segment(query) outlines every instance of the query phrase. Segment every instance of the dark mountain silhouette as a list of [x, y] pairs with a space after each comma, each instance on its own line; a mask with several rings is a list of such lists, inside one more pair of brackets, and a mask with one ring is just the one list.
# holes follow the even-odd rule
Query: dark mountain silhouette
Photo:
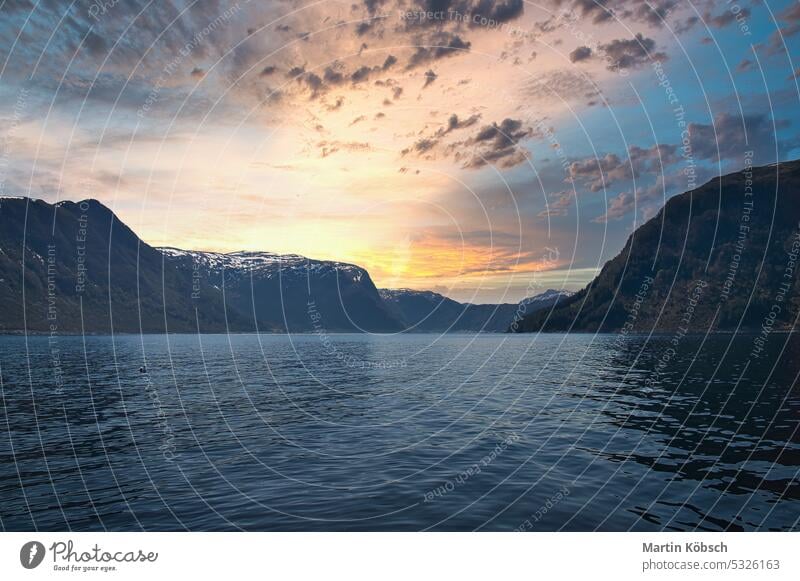
[[367, 271], [359, 266], [338, 262], [313, 260], [297, 255], [281, 255], [265, 252], [238, 252], [225, 254], [209, 252], [184, 251], [172, 248], [162, 248], [165, 258], [183, 272], [199, 272], [200, 284], [224, 291], [227, 308], [247, 321], [247, 329], [264, 331], [315, 332], [340, 332], [344, 331], [389, 332], [401, 330], [402, 324], [383, 302]]
[[503, 332], [518, 318], [525, 314], [551, 307], [571, 294], [567, 292], [549, 290], [535, 297], [529, 298], [518, 304], [479, 304], [461, 303], [435, 292], [404, 289], [381, 289], [380, 294], [386, 303], [390, 305], [409, 331], [436, 332], [448, 331], [453, 332]]
[[199, 327], [210, 330], [224, 330], [225, 322], [221, 293], [213, 289], [203, 289], [195, 300], [191, 298], [192, 276], [165, 264], [162, 253], [143, 242], [105, 206], [96, 201], [48, 203], [26, 198], [2, 198], [0, 204], [0, 301], [3, 306], [0, 316], [0, 330], [23, 330], [47, 332], [126, 332], [192, 331]]
[[551, 311], [529, 314], [510, 330], [519, 332], [548, 331], [668, 331], [691, 332], [748, 330], [752, 331], [792, 329], [800, 308], [797, 258], [800, 244], [800, 160], [747, 170], [717, 178], [698, 188], [670, 199], [660, 212], [631, 235], [621, 253], [605, 265], [599, 275], [584, 289]]
[[62, 332], [67, 333], [150, 332], [355, 331], [398, 331], [403, 327], [382, 301], [366, 270], [353, 265], [265, 253], [216, 254], [153, 248], [141, 240], [106, 207], [97, 201], [49, 203], [26, 198], [1, 198], [0, 203], [0, 320], [0, 331]]

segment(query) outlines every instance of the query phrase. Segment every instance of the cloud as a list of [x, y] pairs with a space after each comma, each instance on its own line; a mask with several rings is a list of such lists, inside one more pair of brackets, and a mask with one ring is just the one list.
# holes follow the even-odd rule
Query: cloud
[[338, 85], [344, 82], [345, 78], [344, 74], [338, 70], [334, 65], [329, 65], [324, 69], [323, 74], [323, 78], [326, 83], [330, 85]]
[[537, 214], [538, 217], [543, 217], [566, 216], [568, 213], [568, 208], [572, 206], [573, 199], [575, 198], [575, 191], [571, 190], [563, 190], [547, 196], [554, 201], [548, 203], [546, 208]]
[[746, 151], [754, 151], [756, 157], [774, 161], [776, 151], [786, 150], [791, 146], [780, 141], [774, 130], [788, 127], [788, 121], [776, 121], [773, 127], [773, 120], [764, 114], [753, 114], [742, 116], [723, 113], [715, 118], [713, 124], [689, 123], [688, 128], [690, 143], [690, 153], [695, 159], [712, 161], [727, 160], [740, 160]]
[[727, 9], [715, 16], [707, 11], [704, 15], [704, 19], [705, 23], [714, 28], [722, 28], [732, 23], [736, 22], [737, 18], [745, 19], [750, 18], [751, 14], [750, 10], [746, 7], [742, 7], [736, 14], [732, 9]]
[[506, 118], [499, 124], [493, 123], [480, 129], [476, 135], [466, 141], [464, 145], [472, 147], [474, 152], [464, 165], [465, 168], [479, 168], [491, 163], [496, 163], [503, 168], [509, 168], [522, 163], [527, 159], [525, 153], [518, 146], [519, 142], [533, 134], [533, 129], [525, 128], [521, 120]]
[[665, 21], [669, 21], [670, 14], [679, 6], [678, 0], [651, 0], [647, 2], [636, 2], [635, 8], [631, 9], [626, 9], [620, 17], [620, 20], [624, 21], [631, 20], [645, 23], [653, 27], [660, 27], [664, 25]]
[[680, 158], [677, 151], [678, 149], [676, 145], [664, 144], [658, 144], [648, 148], [642, 148], [635, 145], [629, 147], [629, 159], [636, 170], [642, 172], [648, 172], [659, 171], [661, 167], [671, 165], [678, 162]]
[[[573, 9], [575, 9], [581, 16], [589, 18], [596, 24], [608, 21], [612, 19], [614, 13], [608, 5], [610, 4], [609, 0], [574, 0], [571, 4]], [[559, 0], [558, 5], [563, 4]]]
[[523, 0], [479, 0], [472, 9], [471, 13], [473, 17], [472, 22], [476, 16], [478, 19], [483, 18], [497, 22], [505, 22], [519, 17], [524, 12], [524, 4]]
[[630, 164], [615, 154], [610, 153], [598, 158], [594, 157], [572, 162], [567, 169], [571, 180], [586, 183], [592, 192], [598, 192], [618, 181], [630, 179], [634, 174]]
[[648, 148], [643, 148], [635, 145], [629, 147], [628, 156], [624, 159], [613, 153], [609, 153], [601, 157], [593, 157], [571, 162], [567, 170], [572, 181], [585, 184], [591, 192], [597, 192], [605, 189], [616, 183], [627, 181], [638, 176], [642, 173], [663, 173], [663, 168], [678, 162], [680, 159], [677, 146], [666, 144], [658, 144]]
[[475, 134], [465, 139], [448, 142], [443, 139], [453, 132], [474, 126], [480, 119], [480, 114], [475, 114], [465, 119], [461, 119], [453, 113], [448, 119], [445, 125], [429, 136], [421, 138], [412, 145], [401, 152], [403, 156], [414, 153], [430, 160], [435, 159], [439, 156], [451, 157], [457, 162], [461, 163], [464, 169], [477, 169], [493, 163], [502, 168], [510, 168], [527, 160], [525, 153], [518, 144], [524, 139], [534, 134], [533, 129], [524, 127], [522, 121], [508, 118], [504, 119], [500, 124], [494, 123], [484, 126]]
[[673, 28], [674, 32], [677, 34], [683, 34], [693, 29], [700, 21], [699, 17], [695, 15], [691, 15], [682, 20], [677, 21]]
[[569, 55], [570, 61], [574, 63], [590, 59], [592, 55], [592, 49], [586, 46], [580, 46], [573, 50]]
[[569, 100], [587, 98], [593, 98], [599, 95], [599, 89], [586, 74], [573, 70], [560, 69], [545, 72], [524, 85], [521, 90], [522, 96], [530, 100], [539, 100], [550, 102], [555, 97], [559, 99]]
[[664, 52], [653, 52], [655, 48], [655, 43], [653, 39], [644, 37], [641, 33], [637, 33], [633, 39], [616, 39], [606, 44], [600, 45], [600, 49], [604, 52], [608, 62], [608, 69], [614, 71], [629, 69], [635, 69], [653, 60], [664, 61], [669, 58]]
[[317, 146], [320, 151], [321, 158], [325, 158], [339, 151], [355, 152], [362, 151], [371, 151], [372, 147], [369, 143], [363, 142], [352, 142], [338, 141], [334, 140], [330, 141], [325, 140], [317, 143]]
[[[520, 17], [524, 12], [525, 4], [524, 0], [412, 0], [406, 8], [415, 11], [422, 11], [426, 13], [457, 13], [465, 16], [465, 22], [469, 22], [474, 27], [485, 26], [481, 21], [493, 21], [493, 23], [503, 23]], [[410, 24], [421, 26], [441, 26], [441, 18], [420, 18], [410, 20]]]
[[800, 3], [794, 2], [778, 14], [778, 19], [784, 24], [771, 34], [768, 43], [768, 54], [775, 54], [787, 50], [785, 44], [786, 39], [795, 35], [800, 31]]
[[443, 58], [450, 57], [469, 50], [471, 46], [471, 43], [462, 39], [459, 35], [444, 31], [438, 31], [427, 38], [419, 36], [414, 39], [413, 43], [417, 48], [410, 58], [406, 68], [409, 69], [415, 68]]
[[472, 115], [466, 119], [460, 119], [456, 114], [452, 114], [448, 119], [446, 126], [438, 130], [436, 134], [439, 137], [446, 135], [456, 130], [466, 128], [475, 125], [480, 120], [481, 116], [480, 114], [476, 114]]
[[425, 81], [423, 87], [424, 88], [428, 87], [431, 84], [438, 78], [438, 76], [433, 70], [429, 70], [425, 72]]
[[385, 60], [382, 66], [382, 70], [387, 70], [393, 66], [398, 62], [398, 59], [393, 55], [388, 55]]

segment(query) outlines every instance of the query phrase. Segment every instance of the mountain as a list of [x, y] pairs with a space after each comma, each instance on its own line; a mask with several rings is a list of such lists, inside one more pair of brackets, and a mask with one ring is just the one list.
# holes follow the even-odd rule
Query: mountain
[[569, 292], [549, 290], [535, 297], [528, 298], [518, 304], [479, 304], [461, 303], [437, 293], [429, 291], [419, 291], [407, 289], [380, 289], [380, 295], [403, 322], [407, 331], [436, 332], [479, 332], [504, 332], [518, 318], [524, 314], [551, 307], [571, 294]]
[[210, 252], [185, 251], [173, 248], [160, 248], [163, 255], [176, 269], [185, 273], [196, 273], [202, 285], [209, 285], [224, 292], [227, 308], [245, 319], [249, 330], [301, 332], [391, 332], [401, 330], [402, 324], [383, 302], [368, 272], [359, 266], [339, 262], [312, 260], [298, 255], [280, 255], [267, 252], [237, 252], [225, 254]]
[[359, 331], [400, 331], [402, 324], [382, 301], [366, 270], [354, 265], [258, 252], [224, 254], [153, 248], [141, 240], [106, 207], [95, 200], [52, 204], [28, 198], [0, 198], [0, 331], [17, 331], [79, 333], [139, 332], [312, 331], [318, 332]]
[[621, 253], [605, 265], [597, 277], [584, 289], [550, 311], [526, 315], [511, 331], [648, 332], [652, 331], [693, 332], [746, 330], [760, 332], [793, 329], [800, 309], [800, 286], [797, 261], [800, 250], [800, 160], [746, 170], [717, 178], [696, 189], [671, 198], [659, 213], [631, 234]]
[[165, 265], [162, 253], [143, 242], [105, 206], [94, 200], [52, 204], [28, 198], [1, 198], [0, 203], [0, 304], [0, 331], [26, 330], [41, 332], [108, 332], [112, 329], [123, 332], [191, 331], [196, 329], [225, 330], [225, 320], [221, 292], [204, 288], [195, 299], [191, 299], [192, 276]]

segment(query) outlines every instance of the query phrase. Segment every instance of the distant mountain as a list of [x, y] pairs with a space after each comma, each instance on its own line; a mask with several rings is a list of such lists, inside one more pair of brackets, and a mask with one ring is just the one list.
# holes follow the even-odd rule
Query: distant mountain
[[524, 314], [551, 307], [559, 301], [571, 296], [569, 292], [549, 290], [535, 297], [528, 298], [518, 304], [479, 304], [461, 303], [434, 292], [405, 289], [380, 289], [380, 294], [383, 299], [403, 322], [407, 331], [436, 332], [505, 332], [514, 320]]
[[185, 251], [173, 248], [160, 248], [165, 257], [182, 273], [195, 273], [203, 285], [209, 285], [224, 292], [226, 307], [247, 321], [247, 328], [252, 330], [301, 332], [314, 331], [321, 333], [349, 331], [388, 332], [401, 330], [402, 324], [383, 302], [367, 271], [359, 266], [339, 262], [312, 260], [298, 255], [279, 255], [267, 252], [237, 252], [225, 254], [210, 252]]
[[760, 332], [793, 329], [800, 309], [799, 255], [800, 251], [800, 161], [792, 161], [743, 171], [712, 180], [703, 186], [670, 199], [660, 212], [631, 235], [621, 253], [605, 265], [597, 277], [584, 289], [549, 312], [540, 312], [525, 316], [512, 330], [523, 332], [543, 331], [664, 331], [691, 332], [747, 330]]

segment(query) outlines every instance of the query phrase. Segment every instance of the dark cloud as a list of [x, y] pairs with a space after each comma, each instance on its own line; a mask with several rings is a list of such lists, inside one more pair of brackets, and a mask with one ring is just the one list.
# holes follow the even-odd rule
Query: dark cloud
[[[495, 23], [504, 23], [515, 19], [523, 14], [525, 5], [524, 0], [413, 0], [406, 9], [437, 13], [457, 13], [463, 15], [472, 26], [481, 26], [481, 19]], [[442, 24], [435, 19], [421, 19], [412, 22], [411, 25], [426, 26], [435, 26]], [[477, 18], [477, 22], [473, 19]]]
[[634, 8], [629, 8], [624, 10], [620, 17], [621, 21], [626, 21], [631, 20], [645, 23], [653, 27], [660, 27], [664, 25], [665, 21], [669, 22], [670, 13], [677, 8], [679, 4], [678, 0], [649, 0], [648, 2], [638, 1]]
[[196, 67], [190, 72], [190, 76], [194, 78], [202, 78], [204, 77], [206, 73], [204, 69], [197, 67]]
[[[654, 28], [661, 28], [667, 23], [674, 24], [674, 13], [684, 8], [679, 0], [552, 0], [549, 3], [562, 11], [570, 12], [595, 24], [609, 23], [615, 20], [625, 23], [641, 23]], [[538, 24], [541, 32], [551, 32], [558, 28], [559, 22], [559, 17], [555, 16]]]
[[609, 62], [608, 69], [615, 71], [638, 68], [650, 61], [656, 60], [663, 61], [668, 60], [668, 56], [662, 52], [653, 52], [655, 48], [655, 40], [645, 37], [641, 33], [637, 33], [633, 39], [616, 39], [600, 46]]
[[606, 154], [605, 156], [588, 158], [570, 163], [568, 170], [570, 178], [574, 181], [579, 181], [585, 183], [593, 193], [608, 187], [615, 182], [630, 179], [634, 174], [631, 164], [614, 154]]
[[261, 72], [262, 77], [263, 76], [268, 76], [272, 75], [277, 71], [277, 67], [273, 65], [268, 65], [263, 68]]
[[389, 55], [385, 60], [382, 66], [382, 70], [387, 70], [396, 64], [398, 60], [395, 56], [391, 55]]
[[321, 78], [317, 74], [313, 73], [309, 73], [304, 75], [303, 79], [306, 85], [310, 89], [312, 96], [312, 98], [316, 98], [319, 93], [326, 89]]
[[738, 72], [745, 72], [752, 69], [755, 63], [749, 59], [745, 58], [738, 64], [737, 69]]
[[363, 0], [364, 5], [367, 9], [370, 14], [374, 14], [383, 4], [385, 4], [386, 0]]
[[518, 145], [522, 140], [534, 134], [532, 129], [524, 127], [522, 121], [506, 118], [500, 124], [494, 123], [483, 126], [474, 136], [445, 144], [444, 138], [453, 132], [476, 125], [480, 119], [479, 113], [463, 119], [453, 113], [447, 120], [446, 124], [430, 136], [421, 138], [412, 145], [402, 151], [402, 155], [415, 154], [426, 159], [435, 159], [438, 154], [448, 157], [452, 157], [465, 168], [479, 168], [491, 163], [497, 164], [500, 168], [509, 168], [526, 161], [526, 154]]
[[104, 38], [93, 32], [89, 32], [86, 37], [84, 43], [84, 47], [88, 50], [90, 54], [96, 57], [99, 56], [105, 56], [108, 50], [107, 44]]
[[460, 119], [457, 114], [452, 114], [448, 119], [446, 126], [437, 130], [437, 136], [441, 137], [450, 133], [453, 131], [470, 127], [476, 124], [480, 120], [481, 116], [480, 114], [474, 114], [465, 119]]
[[361, 83], [368, 80], [373, 71], [372, 67], [361, 66], [350, 75], [350, 78], [353, 84]]
[[520, 164], [526, 160], [525, 152], [518, 146], [519, 142], [533, 134], [532, 129], [524, 127], [522, 121], [506, 118], [499, 125], [495, 123], [482, 127], [475, 136], [465, 142], [465, 145], [473, 147], [473, 153], [463, 166], [467, 168], [479, 168], [491, 163], [495, 163], [504, 169]]
[[355, 28], [355, 31], [358, 36], [362, 36], [369, 32], [373, 25], [373, 21], [364, 21], [357, 24]]
[[574, 0], [572, 4], [573, 8], [577, 10], [582, 16], [591, 18], [594, 23], [600, 23], [613, 19], [613, 12], [608, 5], [610, 0]]
[[323, 73], [323, 79], [327, 84], [332, 85], [338, 85], [344, 82], [344, 75], [339, 71], [331, 65], [326, 67]]
[[570, 52], [569, 57], [570, 61], [574, 63], [590, 59], [592, 55], [592, 49], [586, 46], [581, 46]]
[[677, 34], [683, 34], [689, 31], [694, 28], [694, 26], [700, 22], [700, 18], [695, 15], [691, 15], [683, 20], [679, 20], [673, 27], [674, 32]]
[[456, 55], [471, 48], [471, 43], [462, 39], [459, 35], [443, 31], [438, 31], [427, 38], [419, 37], [415, 38], [413, 43], [417, 48], [410, 58], [406, 68], [410, 69], [424, 65], [433, 61], [443, 58]]
[[438, 76], [433, 70], [429, 70], [424, 73], [425, 81], [422, 88], [424, 88], [428, 87], [431, 84], [438, 78]]
[[472, 17], [483, 18], [497, 22], [506, 22], [517, 18], [524, 12], [524, 5], [523, 0], [478, 0], [471, 12]]
[[433, 139], [421, 139], [415, 143], [414, 148], [418, 153], [424, 153], [432, 149], [437, 143], [437, 141]]

